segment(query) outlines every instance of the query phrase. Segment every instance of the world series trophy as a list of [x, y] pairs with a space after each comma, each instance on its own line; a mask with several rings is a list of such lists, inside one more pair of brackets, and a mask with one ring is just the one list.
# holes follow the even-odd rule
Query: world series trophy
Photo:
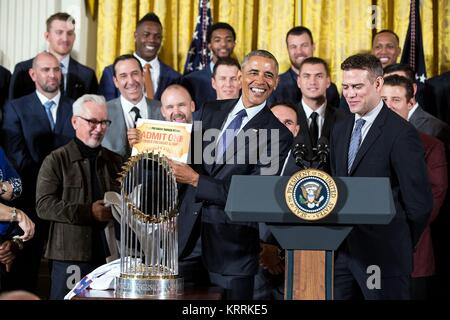
[[177, 195], [177, 186], [175, 177], [165, 157], [158, 153], [144, 152], [130, 158], [125, 164], [119, 179], [121, 186], [121, 209], [120, 276], [116, 278], [116, 297], [136, 298], [148, 296], [163, 298], [183, 294], [183, 278], [178, 276], [178, 247], [177, 218], [178, 214], [176, 205]]

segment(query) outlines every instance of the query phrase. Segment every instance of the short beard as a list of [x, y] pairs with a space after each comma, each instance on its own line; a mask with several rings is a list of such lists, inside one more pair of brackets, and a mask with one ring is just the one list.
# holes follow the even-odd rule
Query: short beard
[[47, 93], [54, 93], [58, 91], [59, 89], [59, 85], [54, 87], [48, 86], [42, 86], [43, 91]]

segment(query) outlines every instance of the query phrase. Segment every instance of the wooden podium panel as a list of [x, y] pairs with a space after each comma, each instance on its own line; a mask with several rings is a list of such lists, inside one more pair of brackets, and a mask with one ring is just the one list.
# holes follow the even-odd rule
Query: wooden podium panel
[[288, 250], [286, 265], [287, 272], [285, 286], [285, 300], [329, 300], [333, 298], [332, 290], [333, 284], [333, 254], [331, 251], [317, 250]]

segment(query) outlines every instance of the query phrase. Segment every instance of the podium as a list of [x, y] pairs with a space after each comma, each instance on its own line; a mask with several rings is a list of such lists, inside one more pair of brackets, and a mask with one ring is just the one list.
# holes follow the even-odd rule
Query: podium
[[281, 246], [286, 250], [285, 281], [285, 300], [333, 300], [333, 254], [351, 231], [354, 225], [365, 224], [389, 224], [395, 214], [395, 209], [389, 178], [337, 177], [333, 178], [338, 190], [338, 200], [332, 213], [321, 220], [315, 221], [306, 221], [294, 215], [289, 209], [285, 200], [285, 189], [290, 176], [233, 176], [226, 204], [225, 211], [229, 218], [235, 222], [254, 222], [265, 223]]

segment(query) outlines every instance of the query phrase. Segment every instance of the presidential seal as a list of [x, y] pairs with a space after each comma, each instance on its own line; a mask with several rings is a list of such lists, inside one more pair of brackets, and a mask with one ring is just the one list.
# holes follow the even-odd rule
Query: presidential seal
[[321, 170], [313, 169], [307, 169], [296, 172], [288, 181], [285, 191], [285, 197], [287, 205], [292, 212], [298, 217], [305, 220], [314, 221], [319, 220], [329, 215], [335, 207], [338, 197], [337, 187], [331, 176]]

